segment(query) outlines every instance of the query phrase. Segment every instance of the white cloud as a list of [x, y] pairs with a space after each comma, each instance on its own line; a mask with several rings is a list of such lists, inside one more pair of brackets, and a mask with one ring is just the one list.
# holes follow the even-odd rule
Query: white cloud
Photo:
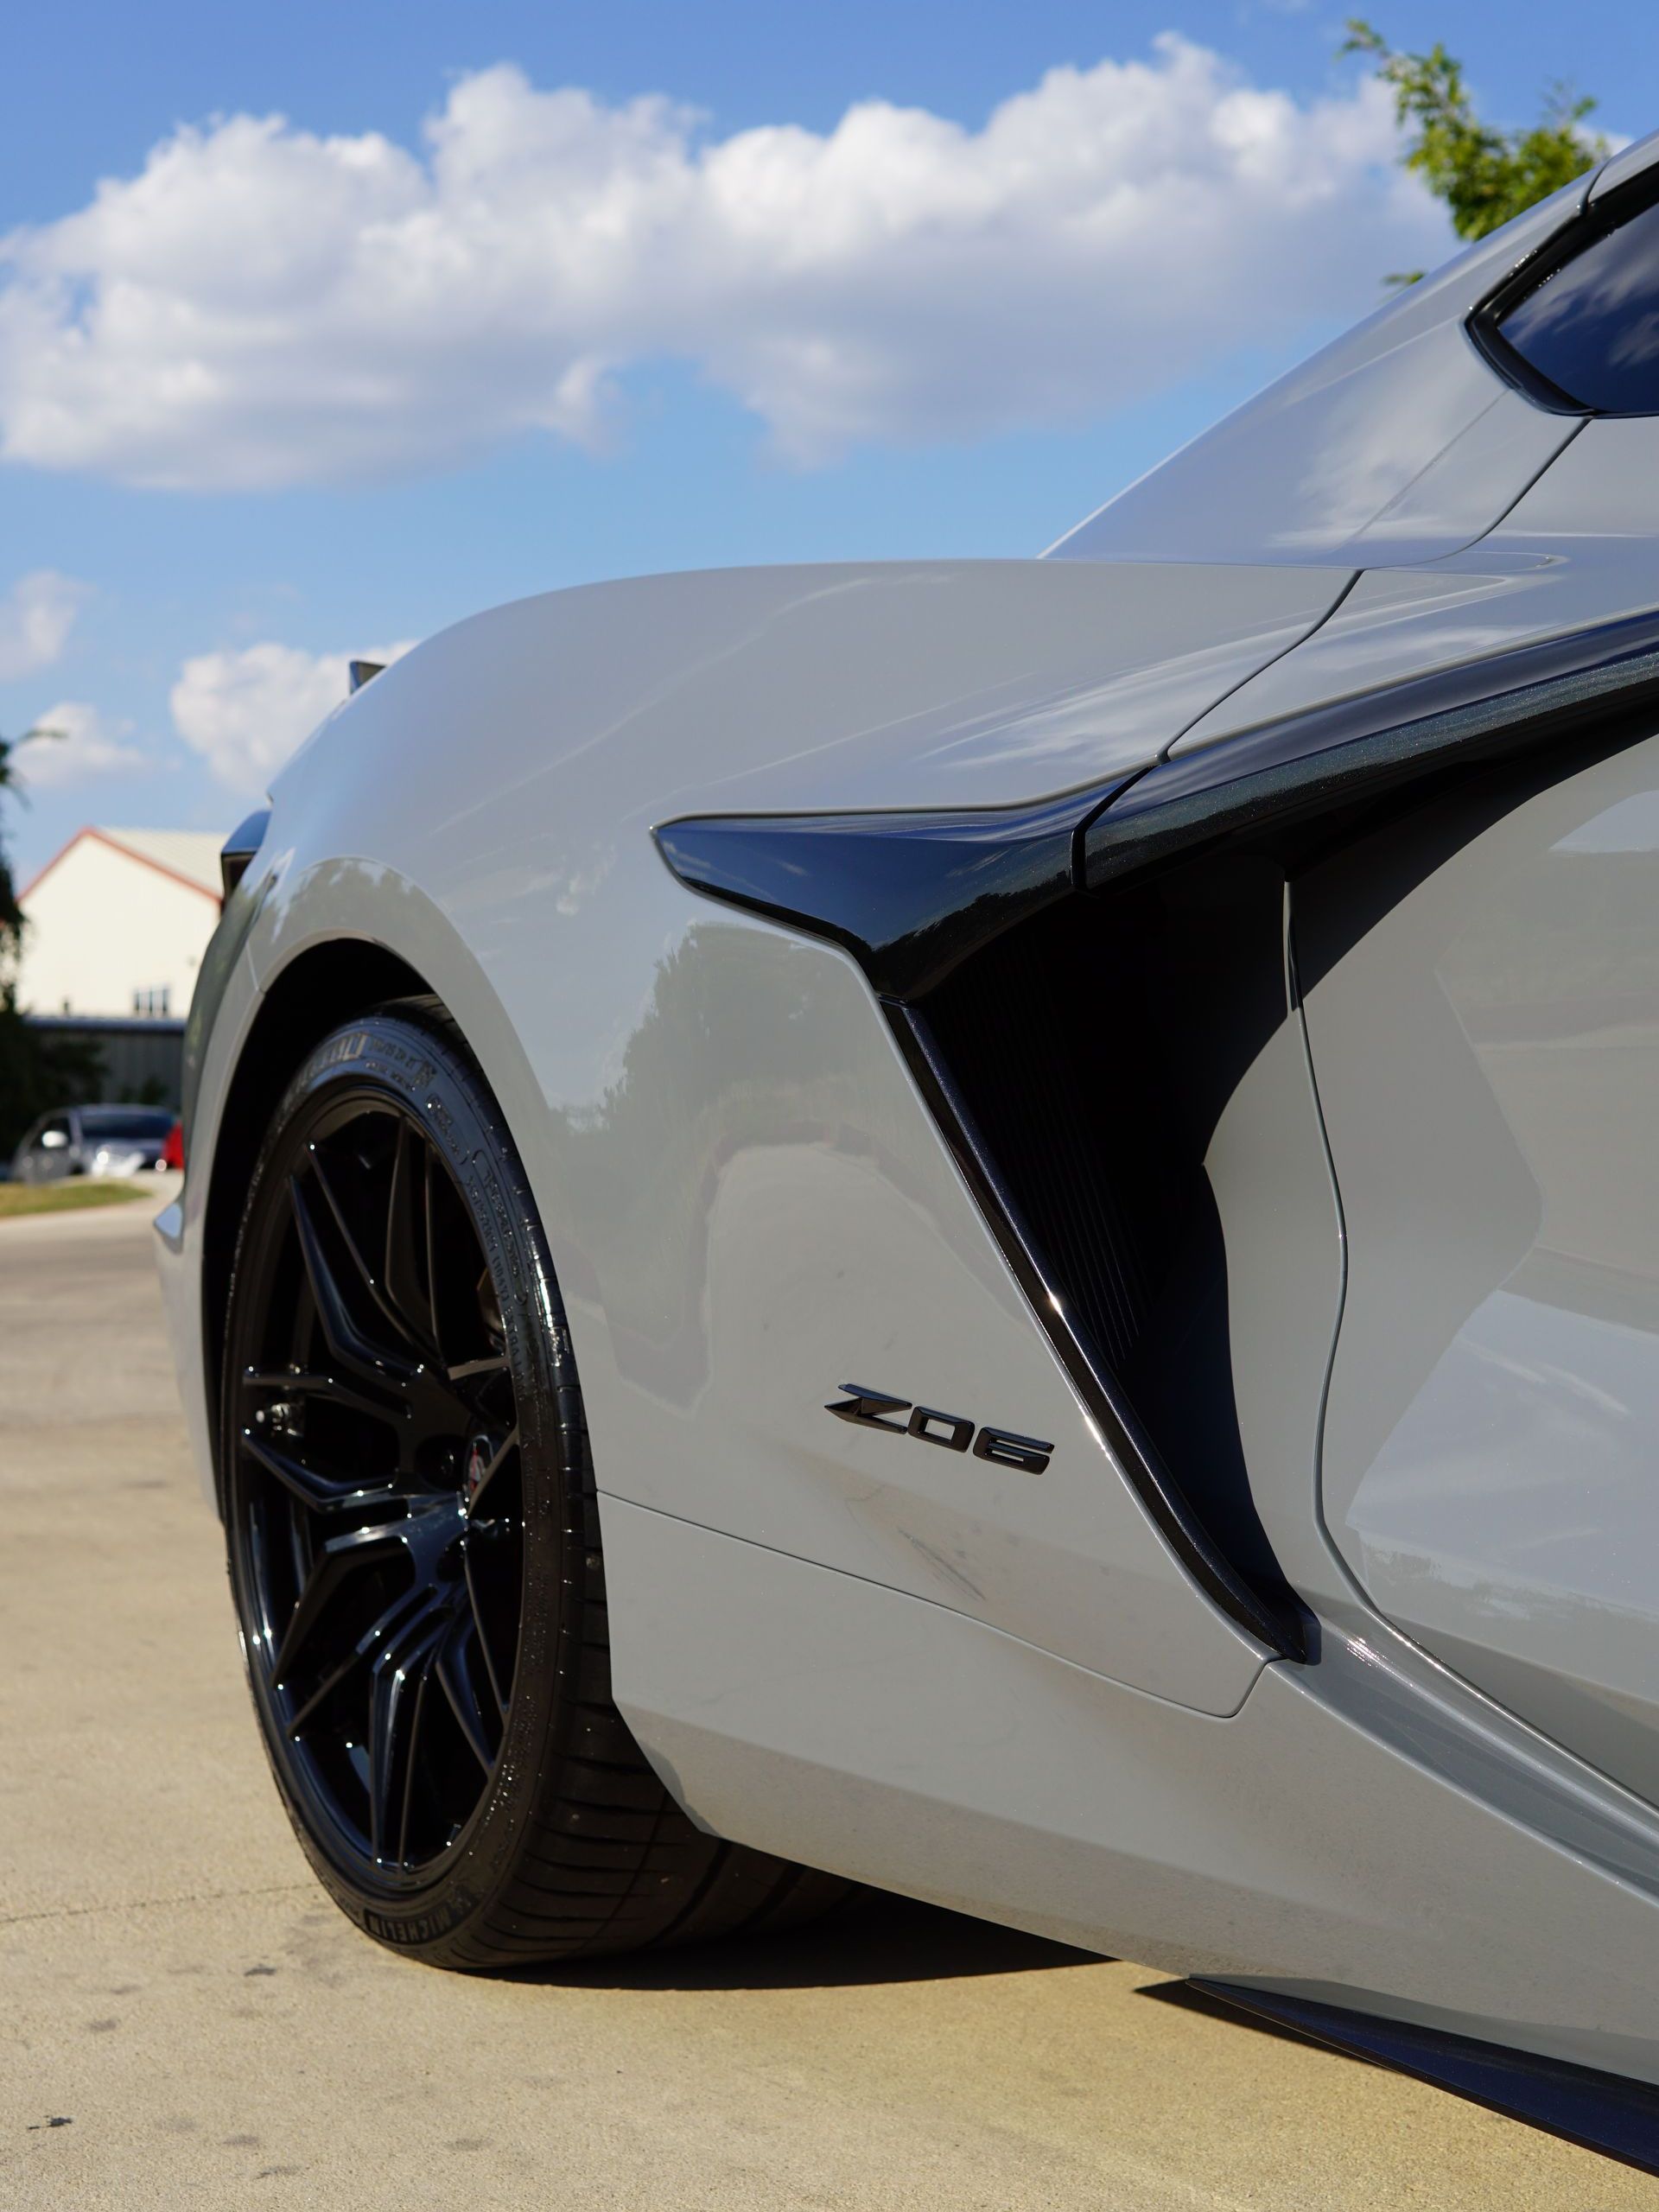
[[29, 736], [14, 753], [12, 761], [18, 780], [27, 789], [59, 788], [91, 781], [105, 775], [145, 769], [150, 765], [143, 751], [125, 741], [133, 726], [126, 721], [109, 725], [95, 707], [84, 702], [61, 701], [35, 718], [35, 728], [43, 734]]
[[75, 580], [48, 569], [22, 575], [0, 602], [0, 681], [17, 678], [53, 664], [61, 654], [88, 588]]
[[168, 697], [178, 735], [206, 760], [215, 777], [232, 791], [256, 796], [316, 725], [349, 694], [348, 661], [355, 657], [387, 664], [410, 649], [410, 642], [317, 656], [288, 645], [269, 641], [240, 649], [211, 652], [186, 660]]
[[863, 440], [944, 438], [1103, 413], [1249, 346], [1291, 343], [1313, 322], [1375, 305], [1382, 271], [1433, 259], [1450, 243], [1441, 213], [1396, 168], [1390, 94], [1376, 81], [1308, 103], [1253, 86], [1217, 55], [1168, 34], [1146, 60], [1054, 70], [972, 130], [922, 110], [864, 102], [825, 135], [785, 124], [712, 137], [690, 112], [656, 96], [612, 107], [578, 90], [539, 91], [505, 64], [458, 80], [417, 156], [377, 134], [321, 138], [276, 118], [233, 117], [164, 140], [137, 176], [106, 181], [79, 213], [0, 238], [0, 450], [15, 460], [163, 486], [257, 486], [444, 467], [527, 429], [593, 442], [602, 435], [622, 369], [671, 356], [689, 362], [761, 418], [781, 452], [810, 461]]

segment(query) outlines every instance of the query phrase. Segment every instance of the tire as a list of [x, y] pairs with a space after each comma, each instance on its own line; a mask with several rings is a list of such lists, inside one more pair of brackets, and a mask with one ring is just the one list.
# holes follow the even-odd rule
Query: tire
[[312, 1052], [276, 1108], [250, 1185], [232, 1273], [226, 1331], [221, 1454], [231, 1578], [254, 1702], [277, 1788], [317, 1876], [344, 1912], [378, 1941], [435, 1965], [479, 1971], [782, 1927], [817, 1915], [850, 1893], [847, 1883], [711, 1837], [693, 1826], [651, 1770], [611, 1699], [600, 1526], [582, 1400], [558, 1287], [522, 1167], [485, 1081], [435, 1001], [397, 1001], [335, 1031]]

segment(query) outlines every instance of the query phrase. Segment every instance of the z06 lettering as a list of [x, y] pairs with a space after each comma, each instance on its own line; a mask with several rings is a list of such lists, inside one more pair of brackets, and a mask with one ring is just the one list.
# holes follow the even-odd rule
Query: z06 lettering
[[1012, 1432], [985, 1427], [977, 1428], [970, 1420], [850, 1382], [836, 1386], [845, 1394], [842, 1400], [827, 1403], [825, 1409], [841, 1420], [890, 1434], [911, 1437], [953, 1452], [971, 1452], [977, 1459], [1033, 1474], [1041, 1474], [1049, 1464], [1054, 1448], [1051, 1444]]

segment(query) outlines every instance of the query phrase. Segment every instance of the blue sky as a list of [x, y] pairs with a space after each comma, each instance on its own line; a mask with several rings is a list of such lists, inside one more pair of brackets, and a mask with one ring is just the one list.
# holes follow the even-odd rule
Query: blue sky
[[[1333, 62], [1342, 10], [1297, 5], [401, 5], [123, 8], [65, 0], [10, 22], [0, 115], [0, 730], [54, 713], [73, 733], [8, 830], [24, 877], [83, 821], [228, 827], [336, 677], [339, 655], [416, 638], [484, 604], [599, 575], [727, 562], [1034, 551], [1166, 450], [1376, 300], [1382, 270], [1442, 243], [1439, 218], [1393, 177], [1353, 65]], [[1575, 11], [1460, 2], [1376, 10], [1396, 44], [1449, 39], [1497, 118], [1526, 119], [1554, 77], [1602, 94], [1604, 127], [1626, 137], [1659, 122], [1659, 65], [1632, 5]]]

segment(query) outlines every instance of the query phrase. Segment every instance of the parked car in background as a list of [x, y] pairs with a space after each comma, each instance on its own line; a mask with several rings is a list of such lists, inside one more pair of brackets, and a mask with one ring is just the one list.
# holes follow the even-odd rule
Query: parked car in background
[[171, 1172], [182, 1173], [184, 1168], [183, 1126], [181, 1118], [175, 1117], [165, 1140], [159, 1166]]
[[61, 1108], [40, 1118], [22, 1140], [11, 1160], [13, 1179], [36, 1184], [72, 1176], [123, 1177], [164, 1169], [168, 1164], [164, 1153], [176, 1118], [168, 1109], [111, 1105]]

